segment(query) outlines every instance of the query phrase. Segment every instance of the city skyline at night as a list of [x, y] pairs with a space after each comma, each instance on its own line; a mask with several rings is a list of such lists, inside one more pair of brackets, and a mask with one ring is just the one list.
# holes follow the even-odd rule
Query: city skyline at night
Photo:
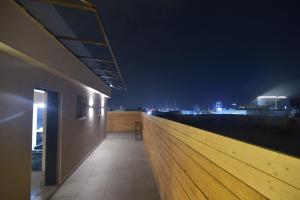
[[223, 99], [224, 103], [237, 102], [247, 104], [260, 95], [278, 95], [295, 96], [299, 95], [299, 48], [300, 40], [298, 36], [300, 31], [298, 24], [299, 20], [298, 7], [290, 1], [263, 1], [239, 2], [229, 1], [203, 2], [178, 0], [170, 2], [165, 0], [157, 2], [148, 1], [138, 2], [131, 0], [124, 2], [103, 1], [100, 6], [106, 26], [128, 89], [128, 92], [118, 91], [113, 91], [113, 98], [109, 101], [110, 105], [121, 105], [130, 108], [158, 105], [163, 106], [165, 101], [174, 102], [185, 107], [196, 104], [202, 104], [207, 105], [219, 99]]
[[0, 167], [0, 199], [7, 200], [206, 200], [257, 200], [300, 199], [300, 38], [300, 5], [291, 1], [249, 1], [153, 0], [0, 0], [0, 155], [2, 159]]

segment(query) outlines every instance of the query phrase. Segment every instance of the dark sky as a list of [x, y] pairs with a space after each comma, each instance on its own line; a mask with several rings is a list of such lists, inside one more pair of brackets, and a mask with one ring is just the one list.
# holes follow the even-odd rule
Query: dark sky
[[232, 2], [222, 0], [218, 1], [166, 0], [100, 0], [95, 4], [98, 4], [121, 71], [129, 91], [114, 91], [109, 105], [116, 106], [122, 105], [128, 108], [135, 108], [139, 106], [164, 106], [166, 101], [171, 107], [175, 101], [180, 108], [190, 108], [196, 104], [204, 106], [213, 104], [216, 100], [220, 100], [227, 104], [234, 102], [241, 104], [246, 104], [252, 101], [256, 96], [265, 94], [280, 95], [294, 95], [299, 93], [300, 67], [300, 17], [299, 6], [288, 1], [281, 1], [277, 3], [273, 1], [238, 1]]

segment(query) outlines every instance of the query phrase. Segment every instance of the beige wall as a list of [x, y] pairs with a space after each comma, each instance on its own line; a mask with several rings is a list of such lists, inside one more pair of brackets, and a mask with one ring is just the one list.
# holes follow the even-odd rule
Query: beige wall
[[152, 116], [143, 115], [143, 126], [144, 142], [160, 192], [161, 199], [260, 199], [298, 199], [300, 195], [300, 159], [292, 157], [222, 136], [206, 131], [172, 121]]
[[[45, 70], [58, 73], [67, 76], [78, 84], [86, 85], [107, 95], [110, 96], [111, 92], [110, 88], [97, 77], [75, 57], [61, 44], [51, 35], [37, 22], [27, 14], [25, 10], [12, 0], [4, 0], [0, 2], [0, 41], [6, 45], [11, 47], [16, 50], [25, 54], [46, 65]], [[0, 49], [3, 48], [0, 44]]]
[[0, 157], [2, 157], [0, 175], [0, 190], [1, 198], [8, 199], [27, 199], [30, 191], [31, 153], [32, 103], [34, 87], [38, 87], [53, 90], [59, 92], [60, 96], [61, 113], [60, 120], [60, 137], [61, 147], [60, 151], [61, 155], [60, 162], [60, 166], [61, 180], [63, 180], [71, 171], [84, 157], [91, 150], [105, 137], [105, 114], [99, 118], [95, 113], [88, 113], [87, 119], [81, 120], [76, 120], [76, 98], [77, 94], [84, 95], [94, 99], [96, 105], [101, 105], [101, 96], [82, 87], [75, 85], [70, 82], [57, 77], [23, 62], [1, 53], [0, 72], [1, 70], [0, 89]]
[[0, 199], [19, 200], [26, 200], [30, 198], [31, 159], [31, 141], [33, 89], [36, 87], [57, 91], [60, 96], [59, 159], [59, 181], [61, 182], [82, 160], [90, 151], [100, 143], [105, 136], [106, 116], [106, 112], [100, 118], [96, 114], [96, 110], [88, 112], [88, 119], [80, 120], [76, 120], [76, 97], [79, 94], [93, 98], [96, 106], [104, 105], [106, 108], [106, 99], [103, 94], [110, 96], [110, 88], [105, 85], [101, 80], [92, 73], [51, 36], [12, 1], [5, 0], [0, 2], [0, 123]]
[[141, 122], [141, 112], [130, 111], [126, 111], [124, 112], [108, 112], [107, 115], [107, 123], [106, 127], [108, 132], [133, 132], [135, 129], [135, 123], [136, 121]]

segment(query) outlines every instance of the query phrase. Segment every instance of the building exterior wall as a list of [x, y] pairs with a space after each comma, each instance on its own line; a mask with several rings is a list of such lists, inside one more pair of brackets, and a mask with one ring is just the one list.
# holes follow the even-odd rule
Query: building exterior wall
[[36, 21], [21, 7], [18, 4], [11, 0], [0, 1], [0, 41], [6, 45], [11, 47], [16, 50], [23, 53], [48, 66], [47, 70], [61, 74], [69, 77], [78, 83], [88, 86], [96, 90], [101, 91], [104, 95], [110, 96], [111, 92], [110, 88], [102, 81], [97, 77], [75, 57], [61, 44]]
[[[31, 160], [31, 147], [33, 88], [39, 88], [59, 92], [60, 112], [59, 119], [58, 182], [62, 182], [76, 167], [105, 137], [106, 115], [105, 110], [107, 98], [111, 92], [110, 88], [106, 85], [80, 62], [60, 44], [13, 1], [0, 1], [0, 117], [0, 155], [1, 159], [0, 170], [0, 199], [19, 200], [25, 200], [30, 198]], [[76, 119], [77, 95], [82, 95], [94, 100], [94, 106], [88, 109], [87, 118], [80, 120]], [[98, 117], [97, 112], [98, 107], [102, 107], [103, 112]]]
[[[12, 65], [12, 57], [2, 53], [1, 57], [0, 104], [1, 109], [0, 124], [0, 150], [1, 158], [5, 158], [6, 161], [1, 164], [0, 195], [5, 199], [26, 199], [30, 192], [31, 153], [32, 104], [33, 96], [33, 89], [36, 87], [57, 91], [60, 96], [60, 128], [59, 126], [60, 148], [60, 164], [59, 168], [60, 176], [59, 180], [62, 181], [80, 162], [105, 136], [105, 122], [106, 116], [104, 112], [100, 117], [97, 116], [96, 107], [103, 105], [101, 101], [107, 101], [101, 95], [51, 74], [24, 62], [14, 59], [14, 65]], [[76, 120], [76, 111], [77, 95], [81, 95], [93, 98], [95, 107], [92, 111], [88, 108], [87, 119]], [[104, 108], [106, 106], [106, 102], [104, 102]], [[10, 195], [16, 195], [14, 198]]]

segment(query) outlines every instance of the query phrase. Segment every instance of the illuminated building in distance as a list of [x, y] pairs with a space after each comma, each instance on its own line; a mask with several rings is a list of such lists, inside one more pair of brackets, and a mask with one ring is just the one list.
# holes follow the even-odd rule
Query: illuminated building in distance
[[287, 97], [285, 96], [258, 96], [257, 99], [257, 103], [259, 107], [267, 107], [271, 109], [280, 110], [286, 110], [287, 108]]

